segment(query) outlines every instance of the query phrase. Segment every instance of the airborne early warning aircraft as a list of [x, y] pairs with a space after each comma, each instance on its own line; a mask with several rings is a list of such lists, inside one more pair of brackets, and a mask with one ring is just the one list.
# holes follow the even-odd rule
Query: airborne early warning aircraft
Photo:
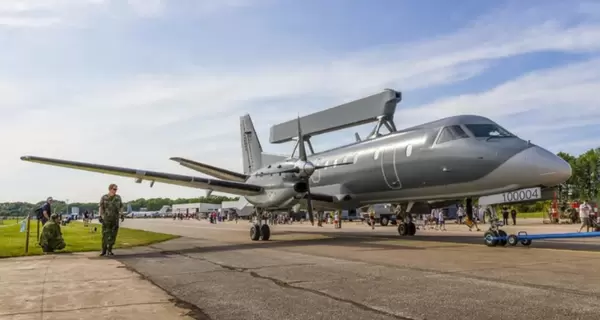
[[[251, 240], [269, 240], [271, 228], [262, 220], [265, 211], [286, 210], [305, 200], [312, 223], [313, 207], [340, 209], [350, 209], [378, 203], [395, 203], [403, 205], [406, 213], [424, 205], [427, 209], [445, 206], [450, 202], [467, 198], [467, 214], [472, 217], [471, 198], [535, 187], [553, 187], [566, 181], [571, 175], [571, 166], [558, 156], [538, 146], [519, 138], [491, 120], [481, 116], [465, 115], [450, 117], [383, 135], [379, 134], [380, 122], [371, 137], [334, 149], [307, 155], [305, 142], [311, 133], [303, 134], [300, 118], [296, 124], [298, 157], [283, 157], [266, 160], [249, 114], [241, 117], [241, 139], [246, 173], [233, 172], [182, 158], [170, 158], [182, 165], [218, 178], [214, 179], [31, 156], [20, 157], [25, 161], [134, 178], [139, 182], [143, 180], [197, 188], [243, 196], [255, 206], [258, 220], [251, 228]], [[415, 235], [416, 229], [412, 222], [406, 221], [397, 227], [400, 235]]]

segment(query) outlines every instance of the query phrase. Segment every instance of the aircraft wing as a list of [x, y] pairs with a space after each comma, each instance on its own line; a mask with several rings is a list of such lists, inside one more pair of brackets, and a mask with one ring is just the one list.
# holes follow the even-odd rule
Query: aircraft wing
[[217, 178], [226, 180], [243, 182], [247, 180], [248, 176], [244, 174], [239, 173], [216, 167], [202, 163], [187, 159], [179, 157], [174, 157], [169, 159], [175, 161], [181, 165], [188, 168]]
[[20, 160], [74, 169], [94, 172], [138, 179], [188, 187], [211, 190], [244, 196], [249, 195], [257, 195], [263, 193], [263, 187], [241, 182], [213, 179], [175, 174], [150, 171], [87, 163], [72, 161], [31, 156], [23, 156]]

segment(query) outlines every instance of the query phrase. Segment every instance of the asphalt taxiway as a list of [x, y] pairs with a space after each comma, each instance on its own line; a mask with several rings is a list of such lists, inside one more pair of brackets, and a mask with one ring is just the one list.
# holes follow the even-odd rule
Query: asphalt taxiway
[[[303, 224], [276, 226], [272, 227], [272, 241], [249, 241], [249, 224], [245, 221], [212, 225], [205, 221], [158, 219], [128, 219], [121, 226], [182, 235], [179, 239], [151, 246], [117, 251], [116, 259], [172, 295], [189, 308], [189, 314], [197, 319], [489, 319], [600, 319], [600, 268], [600, 239], [588, 239], [577, 241], [537, 241], [530, 247], [502, 247], [490, 248], [483, 245], [482, 233], [464, 231], [467, 227], [448, 225], [449, 231], [424, 231], [419, 237], [399, 238], [393, 226], [374, 229], [348, 222], [338, 231], [328, 224], [321, 228]], [[523, 226], [533, 231], [551, 228], [569, 230], [577, 227]]]

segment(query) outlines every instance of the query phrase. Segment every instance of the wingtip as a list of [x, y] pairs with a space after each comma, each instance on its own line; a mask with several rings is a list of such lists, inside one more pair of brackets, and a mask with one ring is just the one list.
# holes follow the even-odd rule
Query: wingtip
[[23, 161], [27, 161], [31, 159], [31, 156], [22, 156], [19, 158]]

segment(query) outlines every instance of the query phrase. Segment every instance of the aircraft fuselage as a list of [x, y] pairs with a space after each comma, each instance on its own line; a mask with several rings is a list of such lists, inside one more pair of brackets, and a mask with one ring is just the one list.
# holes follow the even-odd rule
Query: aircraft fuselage
[[[572, 173], [568, 163], [552, 153], [517, 137], [487, 118], [467, 115], [447, 118], [396, 132], [380, 137], [329, 150], [309, 156], [308, 160], [317, 166], [349, 162], [354, 164], [317, 169], [309, 179], [312, 192], [337, 196], [339, 200], [332, 203], [318, 202], [319, 206], [333, 208], [352, 208], [376, 203], [427, 200], [444, 200], [486, 195], [535, 186], [554, 186], [567, 180]], [[292, 174], [270, 174], [269, 171], [277, 171], [279, 167], [292, 165], [295, 159], [269, 165], [253, 173], [246, 182], [263, 186], [267, 192], [263, 195], [247, 196], [248, 201], [258, 206], [290, 207], [300, 200], [293, 198], [296, 193], [290, 186], [298, 179]]]

